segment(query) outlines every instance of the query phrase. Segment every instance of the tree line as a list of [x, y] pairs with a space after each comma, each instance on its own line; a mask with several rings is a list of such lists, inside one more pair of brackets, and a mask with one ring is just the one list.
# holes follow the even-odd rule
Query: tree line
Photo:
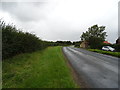
[[55, 41], [57, 42], [44, 41], [40, 39], [34, 34], [26, 32], [22, 32], [22, 31], [18, 29], [13, 25], [8, 24], [6, 25], [4, 21], [0, 20], [0, 32], [2, 32], [2, 58], [3, 60], [9, 58], [10, 58], [16, 55], [23, 53], [29, 53], [33, 52], [37, 50], [41, 50], [49, 46], [63, 46], [70, 45], [73, 44], [69, 41]]

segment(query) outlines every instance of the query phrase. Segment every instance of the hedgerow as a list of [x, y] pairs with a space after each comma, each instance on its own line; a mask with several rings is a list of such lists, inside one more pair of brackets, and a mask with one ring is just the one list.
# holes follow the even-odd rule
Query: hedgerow
[[2, 59], [10, 58], [11, 57], [21, 53], [27, 53], [32, 52], [34, 51], [43, 49], [48, 46], [47, 42], [43, 41], [36, 36], [36, 35], [26, 32], [22, 32], [22, 31], [17, 29], [15, 26], [11, 25], [7, 25], [3, 22], [5, 21], [0, 21], [0, 25], [2, 33]]
[[26, 32], [22, 32], [22, 30], [17, 29], [15, 26], [11, 25], [6, 25], [4, 21], [0, 20], [0, 32], [2, 32], [2, 58], [3, 60], [7, 58], [10, 58], [16, 55], [23, 53], [29, 53], [33, 52], [37, 50], [41, 50], [49, 46], [64, 46], [71, 45], [73, 44], [69, 41], [58, 41], [54, 42], [50, 41], [44, 41], [40, 39], [34, 34]]

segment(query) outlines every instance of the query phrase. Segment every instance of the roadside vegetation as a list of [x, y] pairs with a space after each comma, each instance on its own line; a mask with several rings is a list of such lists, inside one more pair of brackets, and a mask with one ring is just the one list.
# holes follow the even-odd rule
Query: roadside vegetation
[[47, 48], [47, 43], [41, 40], [33, 34], [26, 32], [22, 32], [22, 31], [17, 29], [15, 26], [11, 25], [6, 25], [4, 21], [0, 21], [0, 25], [2, 29], [2, 40], [3, 38], [2, 44], [3, 48], [2, 46], [2, 52], [3, 50], [2, 54], [2, 58], [3, 60], [7, 58], [11, 58], [11, 57], [22, 53], [26, 53], [35, 52], [33, 51], [44, 49], [46, 46]]
[[61, 47], [49, 47], [44, 50], [39, 51], [31, 53], [27, 53], [21, 54], [9, 59], [7, 59], [2, 62], [3, 64], [3, 77], [2, 75], [3, 81], [3, 88], [75, 88], [79, 87], [77, 85], [74, 81], [72, 77], [72, 75], [69, 68], [68, 67], [64, 57], [62, 53]]
[[81, 43], [83, 42], [81, 41], [77, 41], [73, 42], [73, 44], [74, 46], [79, 48]]
[[[67, 65], [64, 56], [62, 55], [62, 51], [60, 46], [67, 46], [72, 45], [72, 42], [70, 41], [55, 41], [57, 42], [49, 41], [44, 41], [42, 40], [34, 34], [29, 32], [24, 32], [21, 30], [16, 28], [14, 25], [7, 24], [6, 25], [4, 21], [0, 20], [0, 32], [2, 32], [2, 81], [3, 79], [2, 86], [4, 88], [73, 88], [78, 87], [76, 83], [74, 81], [71, 73], [70, 70]], [[55, 46], [57, 47], [52, 47]]]
[[[107, 36], [107, 33], [105, 31], [105, 26], [102, 26], [94, 25], [90, 27], [89, 26], [88, 31], [82, 33], [81, 38], [80, 36], [81, 40], [82, 41], [73, 42], [73, 45], [78, 48], [83, 48], [88, 50], [91, 51], [100, 53], [114, 56], [119, 57], [120, 57], [120, 44], [117, 43], [119, 42], [117, 38], [116, 43], [112, 44], [103, 43], [105, 40]], [[104, 46], [109, 46], [115, 49], [115, 52], [107, 51], [103, 51], [102, 48]]]
[[22, 30], [16, 28], [15, 25], [5, 24], [5, 22], [1, 20], [0, 21], [0, 33], [2, 30], [2, 58], [3, 60], [9, 58], [14, 57], [12, 56], [18, 55], [24, 53], [30, 53], [38, 50], [42, 50], [49, 46], [64, 46], [71, 45], [73, 44], [69, 41], [55, 41], [57, 42], [44, 41], [37, 37], [35, 34], [27, 32], [22, 32]]
[[119, 57], [120, 59], [120, 52], [117, 52], [105, 51], [97, 49], [89, 49], [87, 50], [91, 51], [104, 54], [111, 55], [117, 57]]

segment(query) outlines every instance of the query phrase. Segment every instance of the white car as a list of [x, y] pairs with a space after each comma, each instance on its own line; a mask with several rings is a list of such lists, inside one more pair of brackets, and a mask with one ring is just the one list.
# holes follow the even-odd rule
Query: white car
[[115, 49], [109, 46], [104, 46], [103, 45], [102, 50], [109, 51], [115, 51]]

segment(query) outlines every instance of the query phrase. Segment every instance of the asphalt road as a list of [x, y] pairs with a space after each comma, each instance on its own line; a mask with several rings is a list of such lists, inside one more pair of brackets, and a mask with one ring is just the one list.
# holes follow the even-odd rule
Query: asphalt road
[[66, 56], [74, 69], [77, 71], [78, 75], [80, 75], [85, 82], [92, 88], [117, 88], [119, 87], [118, 82], [118, 60], [119, 60], [118, 58], [107, 55], [105, 55], [93, 52], [78, 48], [70, 47], [63, 47], [63, 51]]

